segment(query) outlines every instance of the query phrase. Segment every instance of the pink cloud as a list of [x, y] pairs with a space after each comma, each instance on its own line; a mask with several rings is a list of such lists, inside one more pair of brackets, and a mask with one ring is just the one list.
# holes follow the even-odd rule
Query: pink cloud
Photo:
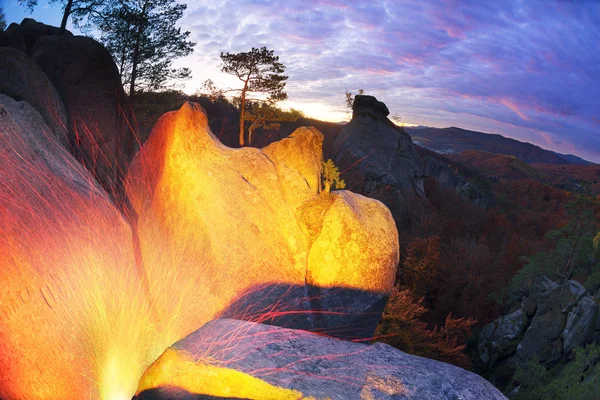
[[522, 119], [525, 120], [529, 120], [529, 119], [519, 108], [514, 102], [508, 99], [504, 98], [502, 98], [499, 103], [505, 106], [511, 110], [516, 114]]

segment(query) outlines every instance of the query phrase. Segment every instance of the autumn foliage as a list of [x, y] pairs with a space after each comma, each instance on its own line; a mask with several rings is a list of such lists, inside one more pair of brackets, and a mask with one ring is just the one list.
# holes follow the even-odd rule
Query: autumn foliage
[[468, 368], [470, 362], [468, 357], [464, 352], [467, 340], [470, 335], [472, 326], [476, 323], [474, 319], [468, 318], [455, 318], [451, 315], [447, 316], [443, 325], [428, 329], [426, 323], [420, 319], [427, 312], [427, 308], [423, 306], [422, 300], [416, 298], [410, 290], [406, 289], [401, 290], [395, 287], [391, 295], [376, 334], [376, 339], [412, 354], [435, 359]]

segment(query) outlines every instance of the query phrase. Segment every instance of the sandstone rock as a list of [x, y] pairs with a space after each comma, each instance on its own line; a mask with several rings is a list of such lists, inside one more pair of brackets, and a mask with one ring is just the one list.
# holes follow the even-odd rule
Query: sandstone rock
[[558, 308], [567, 313], [572, 309], [583, 296], [588, 295], [587, 292], [579, 282], [573, 280], [569, 280], [564, 287], [558, 286], [549, 292], [545, 292], [544, 294], [538, 294], [538, 306], [537, 313], [542, 314], [553, 308]]
[[258, 399], [270, 398], [285, 399], [313, 398], [322, 399], [435, 399], [492, 400], [505, 398], [496, 388], [479, 376], [452, 365], [407, 354], [382, 343], [371, 345], [348, 342], [304, 332], [241, 321], [220, 319], [211, 322], [172, 346], [144, 373], [138, 388], [138, 399], [143, 399], [148, 390], [154, 390], [155, 399], [168, 399], [169, 385], [197, 395]]
[[[47, 25], [29, 18], [24, 18], [20, 24], [12, 23], [4, 32], [0, 33], [0, 46], [5, 47], [10, 47], [15, 48], [29, 55], [36, 42], [40, 37], [50, 35], [58, 35], [60, 32], [60, 28]], [[71, 32], [65, 29], [64, 36], [72, 36]]]
[[63, 146], [68, 147], [67, 128], [67, 116], [61, 100], [56, 90], [44, 72], [24, 53], [16, 49], [0, 47], [0, 92], [18, 101], [26, 101], [43, 117], [45, 124], [50, 128], [46, 131], [53, 134]]
[[563, 339], [563, 350], [564, 354], [569, 354], [575, 347], [586, 345], [591, 338], [598, 312], [598, 306], [594, 300], [590, 297], [583, 297], [569, 313], [567, 319], [565, 328], [561, 335]]
[[123, 395], [132, 395], [142, 371], [160, 352], [161, 343], [152, 332], [155, 327], [135, 265], [131, 229], [90, 174], [48, 133], [49, 129], [41, 115], [28, 104], [0, 94], [0, 225], [0, 361], [0, 398], [7, 400], [38, 399], [42, 400], [119, 398]]
[[127, 120], [131, 121], [129, 105], [125, 95], [117, 68], [109, 52], [99, 43], [89, 37], [48, 35], [39, 37], [31, 50], [32, 58], [48, 76], [56, 88], [65, 106], [68, 118], [69, 140], [72, 153], [86, 166], [109, 193], [115, 194], [118, 190], [127, 166], [134, 152], [134, 136]]
[[527, 327], [528, 319], [525, 311], [520, 309], [512, 313], [500, 318], [485, 326], [481, 332], [479, 338], [478, 350], [481, 361], [490, 368], [499, 360], [505, 358], [516, 350], [520, 340]]
[[385, 117], [387, 108], [371, 96], [355, 96], [355, 108], [352, 120], [345, 126], [334, 140], [332, 146], [335, 162], [339, 167], [349, 189], [370, 197], [381, 199], [399, 222], [400, 213], [404, 207], [407, 196], [415, 196], [424, 197], [423, 178], [423, 171], [420, 157], [416, 151], [409, 136]]
[[536, 314], [533, 318], [522, 340], [517, 347], [517, 355], [523, 359], [531, 359], [536, 353], [540, 358], [540, 362], [547, 361], [542, 357], [548, 353], [540, 354], [545, 345], [550, 344], [555, 340], [559, 338], [565, 326], [566, 321], [566, 317], [562, 312], [560, 308], [553, 308], [544, 314]]
[[382, 102], [377, 100], [374, 96], [366, 95], [356, 95], [354, 99], [352, 107], [353, 113], [353, 118], [354, 118], [362, 114], [365, 115], [370, 115], [376, 117], [387, 117], [390, 113], [386, 105]]
[[[138, 229], [141, 251], [147, 273], [156, 290], [155, 305], [167, 315], [178, 313], [188, 322], [175, 328], [174, 341], [219, 315], [283, 324], [281, 316], [295, 316], [282, 319], [289, 326], [351, 337], [361, 337], [374, 329], [383, 306], [383, 299], [392, 287], [398, 258], [397, 232], [388, 210], [377, 201], [340, 190], [329, 195], [319, 194], [322, 134], [312, 128], [300, 128], [288, 138], [261, 149], [252, 148], [230, 149], [221, 144], [209, 130], [206, 116], [198, 104], [186, 103], [179, 111], [166, 114], [159, 121], [142, 150], [132, 161], [128, 182], [129, 198], [139, 216]], [[175, 299], [170, 292], [174, 282], [183, 282]], [[332, 308], [346, 317], [326, 318]], [[366, 328], [364, 318], [357, 317], [369, 310], [370, 318]], [[181, 308], [180, 298], [185, 300], [185, 307]], [[358, 326], [352, 326], [356, 314]], [[349, 302], [338, 304], [342, 298]]]

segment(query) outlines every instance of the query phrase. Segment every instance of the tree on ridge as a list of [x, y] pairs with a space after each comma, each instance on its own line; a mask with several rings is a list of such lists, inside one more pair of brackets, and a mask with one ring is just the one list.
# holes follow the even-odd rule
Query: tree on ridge
[[[246, 110], [247, 102], [251, 101], [256, 102], [265, 102], [271, 105], [277, 102], [287, 99], [287, 94], [284, 90], [286, 84], [287, 76], [282, 75], [285, 69], [285, 65], [279, 62], [279, 57], [274, 55], [274, 51], [263, 47], [259, 49], [253, 47], [250, 52], [230, 53], [221, 53], [220, 57], [222, 61], [222, 72], [236, 76], [243, 84], [243, 88], [239, 89], [229, 89], [222, 92], [238, 92], [240, 99], [240, 116], [239, 139], [240, 146], [245, 145], [245, 130]], [[259, 97], [252, 98], [248, 97], [250, 95], [258, 95]], [[267, 96], [266, 99], [259, 96]]]

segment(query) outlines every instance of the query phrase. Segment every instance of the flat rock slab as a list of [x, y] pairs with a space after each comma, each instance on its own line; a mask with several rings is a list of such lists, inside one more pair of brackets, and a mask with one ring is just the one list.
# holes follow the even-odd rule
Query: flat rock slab
[[[272, 398], [251, 395], [251, 385], [267, 385], [264, 390], [281, 395], [273, 398], [356, 399], [419, 399], [492, 400], [505, 398], [495, 387], [481, 377], [456, 366], [407, 354], [380, 342], [372, 345], [344, 341], [307, 332], [229, 319], [219, 319], [211, 322], [172, 346], [143, 374], [138, 391], [139, 398], [166, 399], [160, 392], [168, 393], [176, 388], [193, 396], [214, 396], [246, 398]], [[234, 379], [224, 379], [234, 373], [240, 374]], [[231, 382], [231, 387], [222, 387], [225, 381]], [[220, 382], [218, 389], [213, 382]]]

